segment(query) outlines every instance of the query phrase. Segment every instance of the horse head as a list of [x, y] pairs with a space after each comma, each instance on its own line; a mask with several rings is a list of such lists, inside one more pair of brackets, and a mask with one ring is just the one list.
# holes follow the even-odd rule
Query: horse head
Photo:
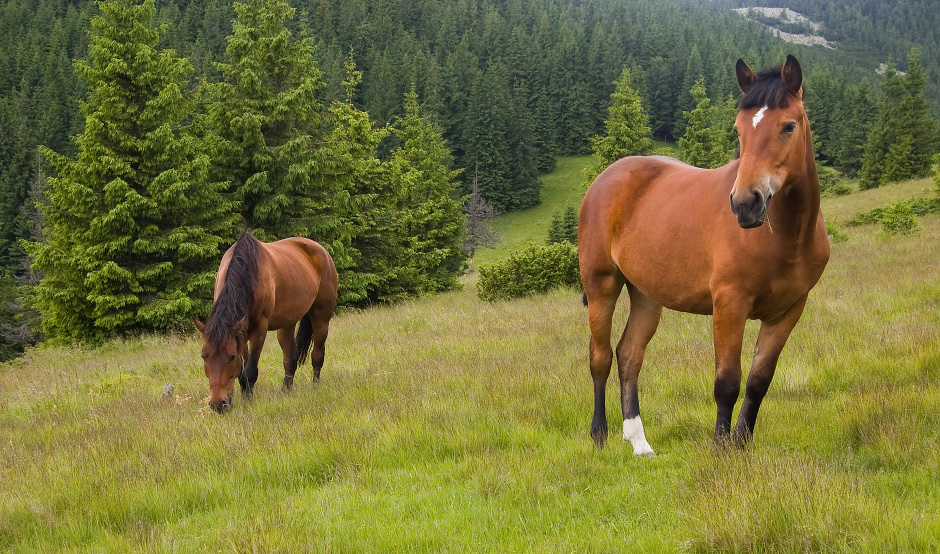
[[209, 406], [218, 413], [223, 413], [232, 407], [232, 396], [235, 380], [241, 376], [248, 351], [246, 336], [247, 324], [247, 318], [243, 318], [226, 329], [222, 330], [213, 329], [197, 319], [194, 324], [203, 336], [204, 342], [202, 349], [202, 357], [204, 361], [204, 370], [210, 385]]
[[797, 59], [789, 55], [783, 68], [762, 71], [756, 75], [744, 61], [739, 59], [736, 66], [737, 82], [743, 94], [734, 127], [739, 139], [740, 157], [739, 166], [730, 197], [731, 208], [742, 228], [755, 228], [764, 223], [773, 196], [787, 193], [790, 185], [805, 174], [807, 167], [806, 152], [811, 150], [809, 124], [802, 102], [802, 70]]

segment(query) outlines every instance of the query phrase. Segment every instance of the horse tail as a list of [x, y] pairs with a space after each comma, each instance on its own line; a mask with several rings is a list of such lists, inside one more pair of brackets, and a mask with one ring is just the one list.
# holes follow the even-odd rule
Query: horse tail
[[305, 314], [301, 319], [295, 337], [295, 345], [297, 356], [298, 366], [306, 362], [310, 349], [312, 340], [312, 324], [310, 314]]
[[582, 300], [584, 306], [587, 307], [588, 305], [588, 301], [586, 293], [583, 293]]

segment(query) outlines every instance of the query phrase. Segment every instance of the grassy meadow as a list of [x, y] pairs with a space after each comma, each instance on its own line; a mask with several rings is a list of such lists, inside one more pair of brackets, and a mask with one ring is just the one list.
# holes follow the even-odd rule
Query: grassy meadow
[[[831, 261], [785, 351], [758, 420], [754, 443], [745, 450], [717, 451], [710, 442], [715, 416], [710, 318], [666, 312], [646, 357], [640, 392], [647, 437], [658, 455], [640, 459], [618, 438], [619, 396], [615, 370], [608, 387], [608, 414], [613, 432], [607, 449], [595, 449], [588, 432], [593, 399], [588, 369], [586, 312], [576, 290], [557, 290], [543, 296], [489, 304], [477, 300], [470, 277], [466, 289], [393, 306], [342, 313], [333, 322], [321, 382], [312, 385], [309, 366], [299, 371], [295, 392], [281, 393], [280, 352], [273, 335], [265, 347], [255, 401], [237, 400], [231, 413], [218, 416], [203, 403], [208, 388], [195, 335], [115, 341], [97, 349], [38, 347], [0, 370], [0, 552], [713, 552], [841, 552], [938, 551], [940, 545], [940, 217], [928, 216], [917, 235], [885, 239], [874, 225], [851, 228], [849, 241], [834, 245]], [[568, 158], [546, 180], [545, 205], [494, 222], [509, 245], [541, 240], [553, 212], [580, 197], [579, 160]], [[906, 184], [824, 201], [824, 211], [843, 219], [929, 185]], [[615, 324], [622, 328], [628, 311], [621, 305]], [[496, 260], [508, 247], [504, 245], [485, 254]], [[752, 345], [758, 326], [751, 324], [746, 338]]]

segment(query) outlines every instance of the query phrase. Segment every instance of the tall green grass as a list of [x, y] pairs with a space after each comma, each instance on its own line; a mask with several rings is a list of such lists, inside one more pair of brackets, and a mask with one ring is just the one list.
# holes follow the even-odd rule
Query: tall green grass
[[[606, 450], [595, 449], [588, 433], [592, 396], [588, 370], [586, 313], [575, 290], [561, 289], [539, 297], [491, 303], [479, 302], [472, 288], [398, 305], [344, 313], [333, 321], [321, 383], [312, 384], [309, 366], [299, 371], [295, 393], [280, 393], [280, 352], [272, 336], [263, 355], [255, 401], [237, 399], [233, 411], [221, 417], [208, 409], [197, 336], [114, 341], [99, 349], [38, 348], [0, 370], [0, 552], [630, 552], [634, 551], [829, 552], [936, 551], [940, 546], [940, 272], [940, 217], [928, 216], [919, 235], [882, 239], [874, 226], [853, 228], [851, 240], [833, 247], [832, 258], [782, 356], [778, 372], [760, 414], [753, 444], [745, 450], [715, 450], [710, 439], [716, 410], [711, 396], [713, 365], [710, 318], [667, 312], [650, 346], [639, 384], [644, 423], [657, 457], [638, 458], [614, 435]], [[615, 372], [609, 384], [608, 417], [617, 428], [619, 402]], [[628, 308], [621, 306], [614, 318], [618, 330], [624, 326]], [[753, 345], [757, 327], [750, 324], [746, 339]], [[163, 398], [165, 384], [174, 384], [173, 395]]]

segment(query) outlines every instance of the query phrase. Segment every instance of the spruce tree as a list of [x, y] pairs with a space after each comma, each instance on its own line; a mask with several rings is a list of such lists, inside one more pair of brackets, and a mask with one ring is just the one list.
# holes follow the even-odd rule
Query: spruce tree
[[924, 95], [926, 84], [926, 75], [924, 69], [919, 60], [919, 52], [916, 47], [911, 50], [908, 59], [908, 70], [904, 80], [905, 95], [899, 106], [901, 120], [900, 125], [908, 131], [904, 135], [910, 137], [911, 147], [909, 158], [909, 171], [900, 176], [899, 180], [927, 177], [931, 174], [932, 166], [931, 158], [936, 149], [937, 143], [937, 127], [936, 122], [931, 116]]
[[885, 74], [885, 79], [882, 85], [878, 111], [878, 118], [874, 126], [870, 129], [866, 142], [859, 181], [859, 188], [863, 190], [877, 187], [887, 183], [884, 170], [884, 162], [891, 144], [896, 142], [900, 131], [898, 127], [899, 113], [899, 107], [904, 95], [904, 89], [903, 76], [898, 73], [893, 63], [889, 61]]
[[562, 213], [555, 211], [553, 214], [549, 227], [547, 237], [546, 244], [562, 243], [566, 240], [563, 220], [562, 219]]
[[242, 215], [259, 239], [268, 241], [293, 236], [303, 236], [317, 240], [330, 250], [333, 242], [346, 233], [341, 227], [334, 208], [339, 192], [334, 181], [315, 179], [318, 171], [329, 159], [329, 151], [322, 146], [325, 134], [324, 109], [316, 94], [324, 86], [319, 68], [313, 59], [313, 39], [295, 37], [286, 25], [296, 11], [284, 0], [247, 0], [233, 4], [237, 15], [226, 49], [227, 62], [216, 64], [224, 81], [207, 85], [208, 97], [206, 139], [211, 146], [217, 179], [229, 181], [229, 191], [239, 203]]
[[696, 103], [695, 108], [682, 114], [687, 123], [685, 134], [677, 141], [682, 151], [682, 159], [688, 164], [704, 168], [715, 168], [724, 164], [728, 160], [724, 137], [721, 129], [713, 125], [717, 116], [717, 110], [712, 107], [704, 86], [704, 79], [700, 78], [693, 86], [690, 92]]
[[931, 157], [936, 145], [937, 130], [935, 121], [930, 116], [923, 96], [926, 79], [916, 48], [910, 52], [908, 73], [902, 77], [890, 63], [882, 89], [878, 120], [868, 135], [859, 183], [860, 188], [867, 189], [891, 182], [926, 176], [930, 173]]
[[512, 108], [511, 99], [505, 90], [508, 77], [507, 67], [501, 62], [495, 62], [485, 72], [481, 73], [473, 88], [470, 99], [464, 144], [466, 149], [465, 163], [479, 170], [479, 186], [481, 195], [499, 211], [504, 212], [519, 208], [518, 199], [514, 193], [514, 185], [511, 178], [512, 166], [512, 153], [508, 139]]
[[605, 123], [606, 135], [593, 137], [593, 164], [583, 172], [589, 183], [611, 163], [625, 156], [640, 154], [648, 154], [652, 147], [652, 139], [648, 116], [643, 107], [640, 96], [631, 86], [629, 69], [625, 68], [615, 84], [615, 90], [611, 97], [611, 103], [608, 110], [609, 115]]
[[377, 147], [390, 132], [385, 128], [376, 128], [368, 113], [353, 106], [353, 96], [363, 74], [357, 70], [351, 49], [345, 61], [346, 79], [342, 82], [346, 98], [332, 102], [327, 114], [328, 131], [323, 138], [323, 150], [330, 153], [316, 164], [312, 181], [317, 191], [333, 190], [328, 216], [334, 222], [331, 233], [325, 236], [340, 275], [339, 304], [363, 304], [408, 296], [406, 281], [414, 275], [406, 260], [410, 255], [401, 234], [401, 215], [397, 211], [402, 193], [401, 183], [391, 175], [387, 164], [383, 164], [376, 156]]
[[680, 137], [685, 134], [688, 122], [684, 113], [694, 110], [701, 100], [693, 94], [693, 88], [701, 81], [704, 90], [704, 65], [697, 46], [693, 44], [687, 60], [686, 67], [677, 101], [677, 105], [672, 133], [676, 137]]
[[89, 58], [75, 65], [89, 89], [88, 99], [81, 107], [86, 119], [84, 131], [74, 139], [79, 153], [74, 159], [45, 150], [58, 175], [49, 179], [42, 211], [44, 218], [43, 241], [28, 244], [28, 252], [35, 258], [34, 267], [44, 275], [36, 290], [36, 305], [43, 316], [43, 329], [52, 339], [91, 341], [133, 332], [175, 329], [186, 320], [209, 311], [220, 247], [233, 236], [237, 226], [231, 207], [220, 195], [221, 185], [208, 180], [208, 157], [199, 151], [199, 143], [182, 125], [193, 104], [187, 95], [189, 64], [170, 50], [157, 50], [159, 32], [149, 25], [155, 13], [153, 0], [138, 4], [133, 0], [110, 0], [99, 3], [100, 14], [93, 18]]
[[875, 123], [877, 116], [877, 106], [872, 88], [868, 81], [864, 81], [858, 84], [848, 87], [840, 107], [837, 111], [835, 125], [839, 130], [836, 139], [834, 166], [847, 175], [853, 177], [857, 176], [861, 168], [865, 150], [867, 132]]
[[442, 136], [442, 132], [427, 119], [413, 86], [405, 96], [404, 113], [396, 122], [392, 130], [401, 145], [392, 151], [389, 163], [398, 169], [397, 176], [401, 181], [402, 201], [398, 207], [399, 218], [403, 223], [402, 232], [409, 247], [409, 264], [415, 267], [414, 293], [445, 291], [455, 287], [466, 257], [462, 250], [465, 216], [462, 210], [462, 199], [457, 196], [458, 176], [460, 172], [452, 169], [451, 153]]
[[575, 208], [569, 205], [566, 209], [562, 217], [563, 238], [572, 244], [577, 244], [578, 219], [579, 220], [578, 214]]

